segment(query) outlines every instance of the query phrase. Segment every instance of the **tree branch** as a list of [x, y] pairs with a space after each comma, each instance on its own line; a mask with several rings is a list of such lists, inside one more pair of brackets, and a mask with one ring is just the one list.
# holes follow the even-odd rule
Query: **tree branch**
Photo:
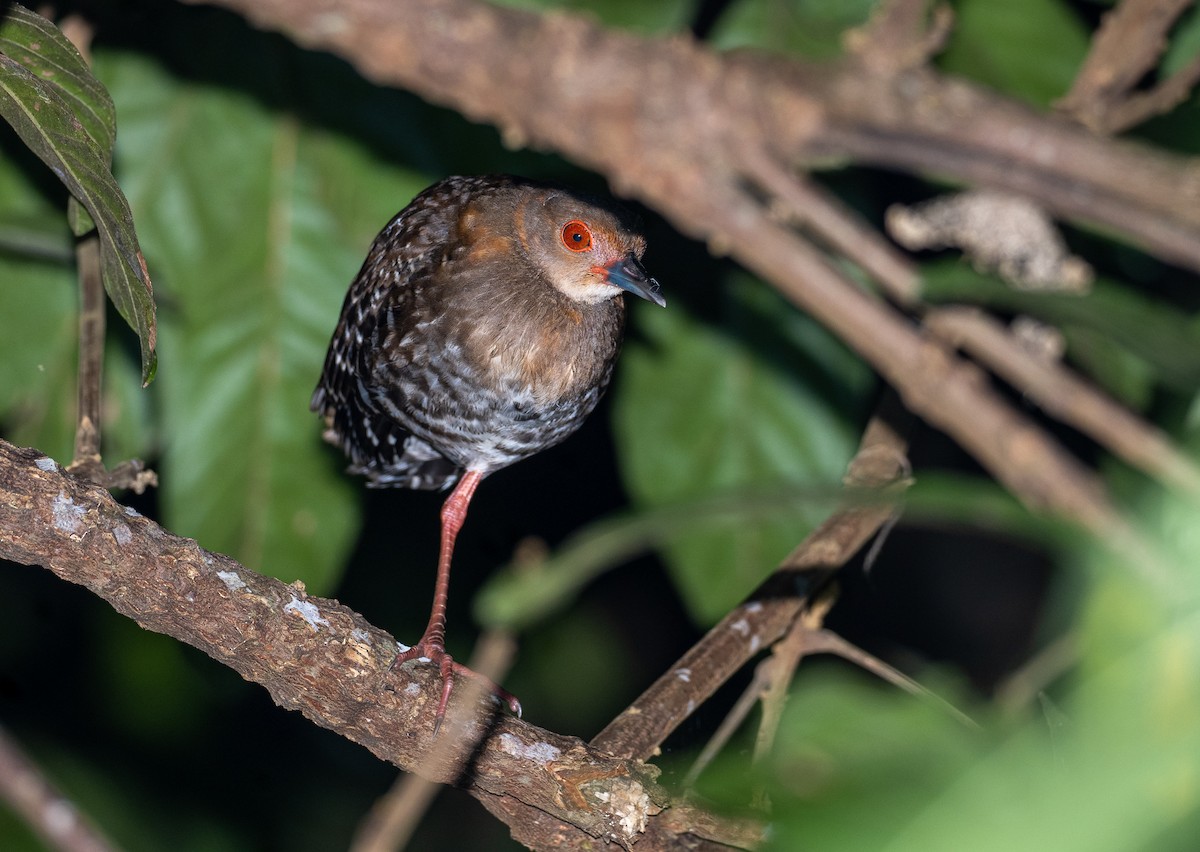
[[865, 25], [845, 33], [842, 43], [875, 73], [889, 74], [923, 65], [942, 47], [952, 28], [953, 14], [949, 6], [938, 2], [929, 13], [930, 0], [880, 0]]
[[25, 754], [4, 728], [0, 726], [0, 796], [45, 842], [49, 848], [65, 852], [108, 852], [114, 848], [107, 840], [47, 778]]
[[1167, 33], [1193, 0], [1122, 0], [1113, 11], [1106, 13], [1101, 26], [1094, 38], [1088, 55], [1068, 94], [1058, 102], [1057, 107], [1097, 132], [1108, 133], [1120, 131], [1158, 112], [1164, 112], [1184, 99], [1200, 73], [1200, 60], [1194, 62], [1149, 92], [1135, 94], [1134, 87], [1154, 67], [1167, 47]]
[[[458, 689], [439, 738], [479, 744], [470, 755], [444, 754], [435, 748], [431, 725], [442, 684], [435, 667], [415, 664], [390, 672], [397, 648], [394, 638], [336, 601], [307, 596], [300, 584], [289, 585], [258, 574], [227, 557], [204, 550], [193, 540], [178, 537], [115, 501], [104, 489], [65, 472], [50, 457], [0, 441], [0, 558], [48, 568], [63, 579], [85, 586], [143, 627], [186, 642], [268, 690], [276, 703], [367, 748], [382, 759], [435, 781], [456, 784], [489, 806], [522, 814], [532, 822], [513, 828], [527, 833], [536, 849], [627, 849], [643, 831], [658, 839], [645, 849], [683, 848], [685, 843], [747, 847], [758, 836], [755, 827], [704, 815], [687, 806], [688, 819], [669, 812], [677, 807], [654, 782], [654, 769], [598, 752], [577, 739], [554, 734], [506, 715], [489, 697], [465, 709]], [[538, 834], [540, 825], [559, 825], [553, 836]]]
[[690, 211], [695, 195], [708, 189], [718, 198], [725, 184], [739, 181], [747, 153], [764, 149], [783, 162], [834, 158], [935, 174], [961, 182], [1003, 187], [1029, 196], [1053, 213], [1117, 230], [1166, 259], [1200, 270], [1200, 165], [1196, 159], [1170, 155], [1147, 146], [1102, 139], [1063, 118], [1044, 114], [972, 84], [917, 67], [903, 73], [875, 73], [857, 61], [812, 64], [749, 53], [719, 55], [684, 37], [645, 39], [601, 28], [584, 17], [496, 8], [474, 0], [353, 0], [212, 0], [265, 28], [284, 31], [298, 43], [338, 54], [375, 82], [402, 87], [500, 128], [509, 142], [552, 149], [607, 175], [619, 191], [645, 200], [690, 234], [731, 244], [708, 204]]
[[1172, 444], [1167, 436], [1094, 387], [1083, 381], [1057, 361], [1040, 358], [1018, 344], [998, 322], [977, 309], [954, 307], [930, 311], [925, 323], [932, 332], [952, 345], [962, 348], [1015, 386], [1019, 387], [1050, 415], [1077, 428], [1129, 463], [1173, 486], [1186, 495], [1200, 496], [1200, 467]]

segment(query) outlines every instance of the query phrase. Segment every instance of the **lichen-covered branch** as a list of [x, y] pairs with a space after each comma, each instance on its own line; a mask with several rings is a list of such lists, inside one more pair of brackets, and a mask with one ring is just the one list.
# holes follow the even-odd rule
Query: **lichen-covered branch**
[[[457, 784], [492, 807], [498, 802], [515, 813], [557, 824], [553, 849], [623, 849], [648, 831], [662, 841], [639, 849], [682, 848], [683, 841], [746, 846], [756, 837], [753, 827], [707, 818], [680, 826], [674, 804], [654, 782], [653, 769], [598, 752], [575, 738], [558, 735], [510, 717], [486, 696], [464, 708], [460, 689], [438, 737], [468, 744], [468, 754], [435, 748], [431, 725], [442, 684], [434, 667], [415, 664], [390, 672], [397, 646], [394, 639], [339, 602], [308, 596], [301, 587], [265, 577], [186, 538], [176, 536], [113, 499], [105, 489], [67, 473], [47, 456], [0, 441], [0, 558], [48, 568], [63, 579], [84, 586], [143, 627], [186, 642], [268, 690], [276, 703], [369, 749], [380, 758], [439, 782]], [[536, 838], [538, 826], [511, 826]]]

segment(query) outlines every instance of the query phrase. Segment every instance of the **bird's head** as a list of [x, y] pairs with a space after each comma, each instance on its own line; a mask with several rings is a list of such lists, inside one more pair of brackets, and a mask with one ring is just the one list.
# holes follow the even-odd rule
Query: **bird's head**
[[645, 240], [635, 227], [629, 214], [612, 204], [555, 187], [547, 187], [542, 192], [532, 193], [516, 212], [517, 237], [530, 258], [553, 286], [573, 301], [591, 304], [611, 299], [625, 291], [665, 307], [658, 282], [649, 276], [640, 261], [645, 249]]

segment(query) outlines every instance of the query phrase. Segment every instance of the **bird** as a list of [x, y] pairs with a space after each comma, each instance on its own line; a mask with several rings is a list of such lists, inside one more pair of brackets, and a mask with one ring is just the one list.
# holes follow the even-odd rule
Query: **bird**
[[[453, 549], [475, 489], [486, 476], [561, 442], [577, 430], [596, 406], [610, 380], [623, 337], [625, 292], [665, 307], [659, 284], [640, 263], [647, 244], [634, 217], [614, 201], [555, 184], [508, 175], [448, 176], [421, 192], [380, 231], [348, 290], [310, 406], [324, 420], [324, 439], [346, 453], [351, 473], [365, 476], [367, 487], [451, 491], [440, 509], [441, 535], [433, 603], [427, 627], [416, 645], [400, 648], [392, 669], [414, 660], [438, 664], [443, 685], [434, 721], [435, 736], [445, 715], [455, 676], [483, 677], [454, 661], [445, 649], [446, 611]], [[522, 709], [516, 698], [488, 680], [488, 688], [519, 717]]]

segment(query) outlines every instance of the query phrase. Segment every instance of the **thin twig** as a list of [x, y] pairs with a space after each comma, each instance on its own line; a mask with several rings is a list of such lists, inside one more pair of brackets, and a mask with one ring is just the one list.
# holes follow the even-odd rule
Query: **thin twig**
[[809, 654], [824, 653], [837, 655], [916, 697], [923, 699], [967, 727], [978, 729], [979, 725], [970, 717], [953, 705], [915, 680], [826, 628], [820, 628], [810, 640]]
[[114, 848], [79, 810], [76, 805], [64, 796], [45, 776], [4, 728], [0, 725], [0, 796], [50, 848], [64, 852], [107, 852]]
[[77, 388], [78, 416], [73, 459], [68, 467], [69, 471], [108, 488], [129, 489], [138, 494], [158, 484], [157, 474], [137, 458], [119, 463], [110, 470], [105, 468], [101, 454], [102, 389], [107, 302], [101, 275], [99, 240], [94, 233], [79, 239], [76, 250], [80, 297], [78, 372]]
[[1149, 90], [1132, 94], [1122, 101], [1112, 106], [1105, 119], [1104, 130], [1110, 133], [1118, 133], [1135, 126], [1157, 115], [1165, 114], [1178, 105], [1186, 101], [1200, 81], [1200, 55]]
[[67, 470], [109, 488], [125, 488], [141, 495], [147, 487], [157, 486], [157, 475], [138, 459], [124, 461], [109, 470], [105, 468], [101, 454], [102, 391], [107, 302], [102, 280], [99, 239], [94, 233], [79, 239], [76, 249], [77, 266], [80, 294], [78, 372], [77, 385], [78, 416], [73, 459]]
[[966, 726], [974, 728], [980, 727], [970, 717], [913, 679], [823, 626], [825, 617], [836, 596], [826, 593], [799, 617], [789, 633], [773, 650], [773, 664], [767, 689], [763, 694], [763, 720], [756, 739], [755, 760], [760, 761], [772, 752], [781, 722], [790, 684], [802, 659], [817, 654], [830, 654], [840, 657], [913, 696], [925, 700]]
[[[1056, 105], [1061, 111], [1071, 115], [1098, 132], [1116, 132], [1151, 115], [1160, 108], [1164, 111], [1179, 102], [1191, 86], [1186, 76], [1170, 83], [1166, 96], [1155, 90], [1143, 96], [1134, 95], [1134, 87], [1155, 66], [1167, 45], [1167, 33], [1193, 0], [1122, 0], [1112, 11], [1106, 14], [1092, 42], [1090, 50], [1068, 93]], [[1136, 100], [1138, 108], [1129, 109]]]
[[819, 627], [835, 598], [834, 585], [827, 584], [811, 605], [802, 610], [785, 636], [771, 647], [771, 653], [756, 666], [753, 678], [700, 752], [683, 781], [683, 786], [689, 789], [694, 786], [700, 775], [725, 747], [759, 701], [763, 702], [763, 719], [756, 737], [754, 760], [759, 763], [770, 750], [782, 713], [782, 705], [786, 698], [786, 689], [780, 690], [779, 682], [790, 683], [801, 658], [805, 655], [805, 637]]
[[746, 170], [760, 186], [768, 187], [772, 194], [770, 210], [777, 218], [811, 233], [818, 241], [857, 264], [874, 279], [888, 296], [901, 306], [912, 307], [919, 303], [920, 287], [916, 265], [860, 215], [831, 193], [799, 173], [786, 169], [776, 160], [760, 151], [753, 151], [746, 158]]
[[833, 586], [826, 588], [799, 616], [789, 632], [772, 650], [770, 675], [766, 689], [761, 696], [763, 709], [762, 719], [757, 732], [754, 751], [754, 761], [759, 764], [771, 753], [781, 724], [790, 686], [801, 659], [819, 649], [813, 646], [812, 640], [822, 628], [826, 616], [836, 600], [837, 592]]
[[[104, 354], [106, 319], [106, 300], [101, 271], [99, 238], [94, 233], [81, 237], [77, 242], [75, 255], [80, 294], [77, 391], [77, 424], [73, 458], [68, 470], [102, 483], [106, 475], [101, 459], [102, 373]], [[62, 22], [62, 30], [86, 62], [90, 62], [90, 49], [95, 30], [86, 18], [79, 15], [69, 15]], [[76, 201], [72, 199], [73, 210], [81, 210]]]
[[682, 781], [683, 788], [689, 790], [694, 788], [700, 776], [725, 747], [748, 717], [770, 683], [772, 675], [771, 656], [762, 660], [756, 665], [751, 681], [741, 693], [729, 711], [725, 714], [717, 728], [702, 748]]
[[1049, 643], [1002, 682], [995, 691], [995, 702], [1002, 712], [1011, 715], [1030, 710], [1039, 696], [1055, 681], [1071, 670], [1079, 662], [1080, 654], [1078, 637], [1072, 634], [1066, 634]]
[[105, 332], [105, 297], [100, 268], [99, 238], [94, 234], [81, 238], [76, 248], [76, 254], [80, 292], [78, 373], [78, 423], [75, 440], [74, 457], [69, 469], [98, 481], [96, 474], [104, 475], [100, 453], [101, 393]]
[[792, 681], [800, 663], [805, 657], [825, 653], [837, 655], [916, 697], [924, 699], [968, 727], [980, 727], [970, 717], [916, 681], [823, 626], [824, 620], [836, 597], [835, 586], [827, 585], [814, 603], [799, 614], [786, 635], [772, 647], [771, 655], [759, 663], [752, 680], [700, 753], [683, 781], [686, 788], [693, 786], [701, 773], [726, 745], [748, 716], [755, 703], [762, 700], [763, 716], [756, 736], [754, 762], [762, 762], [772, 753]]
[[975, 308], [948, 307], [931, 311], [926, 317], [926, 325], [935, 335], [956, 347], [960, 347], [1028, 396], [1050, 415], [1080, 430], [1124, 460], [1166, 483], [1192, 495], [1200, 495], [1200, 467], [1176, 448], [1167, 436], [1056, 361], [1040, 358], [1015, 341], [1000, 323]]
[[929, 15], [930, 0], [881, 0], [864, 26], [846, 32], [842, 40], [846, 48], [857, 56], [864, 67], [875, 73], [887, 74], [923, 65], [943, 47], [952, 27], [953, 15], [949, 5], [938, 2]]

